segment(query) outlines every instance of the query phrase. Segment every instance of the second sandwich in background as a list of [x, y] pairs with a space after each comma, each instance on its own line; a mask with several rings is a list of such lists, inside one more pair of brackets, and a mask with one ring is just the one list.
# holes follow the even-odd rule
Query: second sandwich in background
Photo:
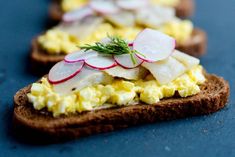
[[[62, 19], [63, 14], [80, 8], [88, 4], [91, 0], [52, 0], [52, 1], [49, 8], [49, 15], [52, 20], [59, 21]], [[186, 18], [190, 16], [194, 13], [194, 6], [195, 8], [194, 0], [142, 0], [151, 2], [151, 5], [159, 5], [164, 6], [171, 7], [175, 8], [176, 12], [176, 15], [181, 18]], [[132, 0], [122, 0], [125, 1], [134, 1]]]
[[175, 14], [175, 8], [156, 5], [153, 6], [149, 5], [148, 1], [136, 1], [132, 2], [128, 1], [111, 1], [92, 1], [87, 5], [79, 9], [67, 13], [63, 15], [63, 21], [58, 25], [37, 37], [33, 41], [31, 56], [31, 59], [33, 67], [39, 67], [47, 72], [49, 68], [57, 62], [63, 59], [63, 57], [67, 54], [77, 50], [86, 43], [91, 44], [104, 38], [107, 34], [119, 36], [129, 40], [130, 44], [134, 40], [136, 35], [143, 29], [147, 27], [159, 30], [175, 38], [177, 43], [177, 49], [187, 53], [193, 56], [200, 56], [205, 53], [207, 42], [206, 34], [200, 29], [194, 27], [191, 21], [179, 19]]

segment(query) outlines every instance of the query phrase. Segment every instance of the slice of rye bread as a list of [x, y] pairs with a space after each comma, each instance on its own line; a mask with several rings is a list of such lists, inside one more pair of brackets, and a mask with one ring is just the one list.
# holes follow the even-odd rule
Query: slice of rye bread
[[[54, 64], [62, 60], [66, 56], [64, 55], [51, 55], [47, 53], [41, 48], [40, 47], [36, 37], [32, 42], [32, 48], [30, 56], [31, 64], [31, 71], [35, 73], [36, 74], [43, 74], [47, 73]], [[196, 28], [195, 28], [190, 39], [185, 42], [184, 44], [180, 44], [176, 46], [176, 50], [177, 49], [188, 54], [193, 56], [198, 57], [202, 55], [206, 52], [207, 42], [207, 38], [206, 34], [203, 30]]]
[[65, 55], [64, 54], [60, 54], [56, 55], [49, 54], [44, 50], [42, 49], [37, 41], [38, 38], [34, 38], [32, 41], [31, 46], [31, 52], [29, 58], [30, 56], [30, 70], [35, 74], [43, 74], [48, 73], [52, 66], [56, 64], [58, 62], [64, 59]]
[[[195, 4], [194, 5], [194, 0], [180, 0], [180, 3], [175, 7], [176, 11], [176, 16], [180, 17], [181, 18], [186, 18], [192, 16], [194, 12], [194, 8]], [[61, 6], [61, 0], [52, 0], [49, 8], [49, 15], [51, 19], [55, 21], [59, 21], [61, 20], [64, 13], [63, 12]]]
[[112, 131], [121, 128], [125, 128], [130, 126], [159, 121], [171, 120], [188, 117], [213, 113], [223, 108], [228, 101], [230, 91], [228, 82], [222, 78], [214, 75], [206, 74], [207, 81], [202, 85], [200, 86], [201, 90], [199, 94], [185, 98], [181, 98], [177, 96], [170, 98], [164, 99], [153, 105], [145, 105], [143, 102], [137, 105], [115, 108], [105, 109], [77, 114], [67, 115], [68, 116], [53, 117], [47, 110], [41, 111], [36, 111], [28, 101], [26, 94], [30, 92], [30, 85], [18, 91], [14, 97], [14, 110], [13, 123], [16, 130], [21, 130], [21, 133], [36, 133], [37, 137], [45, 137], [48, 139], [55, 139], [60, 140], [77, 138], [93, 134]]
[[189, 17], [193, 15], [195, 9], [195, 5], [194, 0], [180, 0], [180, 3], [175, 7], [176, 11], [176, 16], [181, 18], [185, 18]]

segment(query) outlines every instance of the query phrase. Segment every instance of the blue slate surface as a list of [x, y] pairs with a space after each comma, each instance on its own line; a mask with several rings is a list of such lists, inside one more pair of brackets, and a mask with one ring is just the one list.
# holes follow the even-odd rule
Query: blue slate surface
[[201, 27], [208, 32], [209, 39], [208, 54], [201, 59], [201, 62], [210, 73], [215, 73], [222, 76], [229, 81], [231, 88], [231, 94], [229, 106], [219, 112], [209, 116], [204, 116], [191, 118], [136, 127], [110, 133], [102, 134], [64, 143], [45, 145], [33, 145], [17, 140], [12, 136], [11, 123], [12, 109], [13, 105], [12, 97], [17, 90], [38, 79], [38, 77], [31, 75], [27, 69], [27, 56], [30, 49], [30, 39], [44, 30], [47, 24], [47, 8], [49, 1], [45, 0], [12, 0], [3, 2], [0, 11], [0, 90], [0, 156], [16, 156], [33, 157], [42, 156], [46, 157], [59, 156], [89, 156], [98, 157], [111, 156], [115, 157], [124, 156], [149, 157], [147, 156], [196, 157], [200, 156], [213, 157], [220, 157], [224, 156], [229, 157], [235, 156], [235, 63], [235, 19], [235, 0], [197, 0], [197, 11], [193, 19], [196, 25]]

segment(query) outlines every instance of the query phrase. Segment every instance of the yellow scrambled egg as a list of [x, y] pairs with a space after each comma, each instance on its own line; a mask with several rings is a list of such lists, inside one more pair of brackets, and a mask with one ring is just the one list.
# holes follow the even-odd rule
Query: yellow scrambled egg
[[54, 116], [65, 114], [92, 110], [103, 106], [106, 104], [110, 104], [114, 106], [121, 105], [132, 105], [140, 101], [150, 105], [156, 103], [162, 99], [168, 97], [172, 97], [177, 90], [181, 97], [185, 97], [194, 95], [200, 92], [199, 85], [205, 82], [205, 78], [202, 72], [202, 66], [196, 66], [191, 70], [169, 83], [164, 85], [159, 85], [157, 81], [150, 75], [145, 78], [145, 80], [132, 81], [128, 81], [121, 79], [115, 79], [111, 84], [107, 85], [102, 85], [100, 84], [85, 88], [79, 91], [75, 91], [68, 95], [61, 95], [53, 91], [53, 87], [47, 80], [46, 78], [43, 78], [40, 83], [34, 83], [31, 88], [31, 91], [28, 95], [29, 102], [31, 102], [36, 110], [40, 110], [44, 108], [53, 113]]
[[181, 0], [152, 0], [150, 1], [154, 4], [157, 4], [166, 6], [170, 6], [174, 7], [178, 5], [180, 1]]
[[175, 38], [177, 42], [181, 44], [188, 40], [190, 37], [193, 31], [193, 25], [191, 21], [187, 20], [184, 20], [180, 21], [175, 21], [169, 22], [165, 24], [161, 27], [158, 29], [164, 33], [169, 35]]
[[89, 36], [85, 39], [80, 42], [80, 45], [89, 44], [95, 43], [95, 42], [99, 41], [104, 38], [107, 37], [107, 33], [109, 35], [115, 35], [119, 36], [123, 38], [131, 41], [135, 39], [136, 36], [142, 29], [138, 27], [132, 27], [118, 28], [114, 28], [111, 24], [107, 23], [103, 23]]
[[[116, 35], [131, 41], [134, 40], [137, 35], [143, 28], [139, 27], [133, 27], [117, 28], [108, 23], [103, 23], [92, 33], [84, 39], [80, 41], [76, 37], [64, 32], [54, 29], [47, 31], [47, 33], [39, 37], [38, 42], [39, 40], [39, 43], [48, 53], [53, 54], [57, 54], [62, 53], [67, 54], [75, 50], [77, 50], [79, 45], [81, 46], [87, 44], [92, 44], [102, 39], [108, 35], [106, 34], [112, 35]], [[167, 23], [163, 25], [159, 28], [159, 30], [175, 38], [178, 43], [183, 43], [190, 38], [191, 35], [193, 30], [193, 26], [191, 22], [187, 20], [183, 20], [185, 21], [177, 21]]]
[[136, 36], [141, 30], [141, 28], [137, 27], [131, 28], [133, 27], [119, 28], [114, 28], [111, 24], [105, 23], [103, 23], [90, 35], [84, 39], [80, 41], [76, 37], [69, 34], [65, 32], [60, 31], [56, 29], [53, 29], [48, 31], [43, 35], [39, 37], [38, 41], [41, 47], [46, 50], [49, 54], [57, 54], [61, 53], [66, 54], [70, 53], [78, 49], [78, 46], [81, 46], [87, 44], [92, 44], [108, 36], [106, 35], [117, 35], [124, 38], [128, 40], [133, 40]]
[[79, 44], [79, 40], [74, 36], [64, 32], [56, 29], [51, 29], [53, 30], [49, 30], [43, 35], [38, 38], [38, 41], [41, 47], [46, 50], [47, 53], [52, 54], [59, 54], [63, 53], [66, 54], [74, 51], [78, 49], [77, 45]]
[[63, 11], [66, 12], [71, 11], [75, 9], [79, 8], [85, 5], [90, 1], [86, 0], [62, 0], [61, 5]]

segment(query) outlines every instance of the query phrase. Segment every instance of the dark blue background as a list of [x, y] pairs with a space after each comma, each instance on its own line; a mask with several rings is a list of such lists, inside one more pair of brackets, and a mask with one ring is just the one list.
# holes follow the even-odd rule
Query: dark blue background
[[181, 157], [188, 156], [204, 156], [208, 157], [221, 156], [231, 157], [235, 155], [235, 69], [235, 0], [197, 0], [197, 8], [195, 16], [193, 18], [195, 25], [201, 27], [207, 31], [209, 38], [208, 54], [201, 59], [201, 62], [210, 73], [215, 73], [222, 76], [229, 81], [231, 88], [231, 94], [229, 106], [221, 111], [209, 116], [196, 117], [192, 118], [135, 127], [110, 133], [102, 134], [64, 143], [47, 145], [31, 145], [16, 139], [12, 136], [11, 121], [13, 106], [12, 98], [16, 91], [22, 87], [38, 79], [38, 77], [32, 75], [27, 71], [28, 61], [27, 56], [30, 50], [30, 39], [45, 29], [47, 24], [47, 8], [50, 1], [42, 0], [11, 0], [2, 2], [0, 12], [0, 116], [0, 156], [22, 156], [26, 157], [30, 156], [34, 157], [41, 156], [91, 156], [95, 157], [114, 156], [134, 156], [138, 157], [149, 156], [177, 156]]

